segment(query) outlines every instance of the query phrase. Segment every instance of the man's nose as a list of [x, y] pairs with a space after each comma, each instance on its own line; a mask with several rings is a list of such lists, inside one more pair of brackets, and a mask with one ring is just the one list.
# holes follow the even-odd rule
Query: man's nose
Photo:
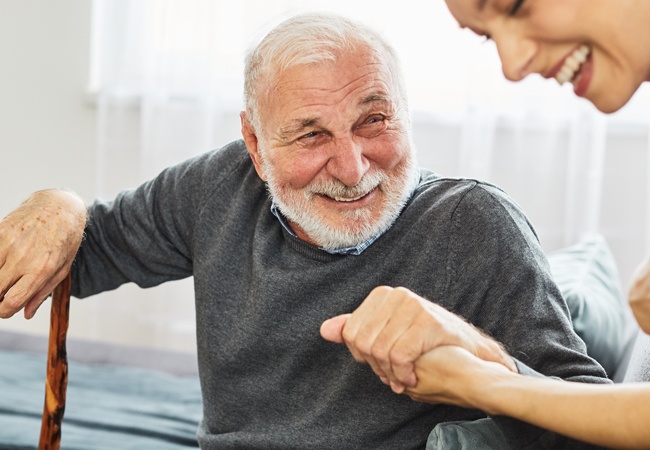
[[509, 30], [504, 30], [503, 34], [492, 37], [496, 44], [499, 55], [502, 65], [502, 70], [505, 77], [511, 81], [520, 81], [530, 74], [532, 69], [532, 64], [537, 52], [537, 44], [532, 40], [514, 33]]
[[329, 174], [348, 186], [353, 186], [358, 184], [369, 168], [370, 164], [364, 153], [363, 146], [352, 138], [345, 138], [335, 142], [332, 149], [332, 153], [327, 164], [327, 169]]

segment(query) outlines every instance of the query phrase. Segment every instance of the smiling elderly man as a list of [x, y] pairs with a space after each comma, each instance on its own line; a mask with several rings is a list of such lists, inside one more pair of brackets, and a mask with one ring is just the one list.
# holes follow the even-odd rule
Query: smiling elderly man
[[[71, 264], [85, 230], [86, 237], [72, 266], [74, 296], [85, 297], [130, 282], [146, 287], [193, 275], [195, 284], [198, 354], [205, 411], [197, 439], [205, 449], [245, 448], [390, 449], [423, 448], [430, 431], [438, 422], [484, 418], [480, 411], [414, 402], [398, 392], [416, 383], [412, 364], [424, 351], [451, 342], [517, 371], [587, 382], [605, 382], [605, 372], [585, 354], [584, 345], [573, 332], [563, 300], [553, 282], [535, 234], [517, 206], [498, 188], [472, 180], [445, 179], [416, 167], [404, 85], [395, 53], [374, 31], [342, 18], [328, 15], [302, 15], [280, 24], [249, 54], [246, 63], [246, 111], [241, 114], [244, 139], [172, 167], [136, 189], [123, 192], [110, 202], [96, 202], [87, 209], [90, 219], [84, 229], [86, 208], [74, 194], [55, 190], [37, 193], [0, 224], [0, 274], [0, 315], [7, 318], [23, 308], [29, 318]], [[580, 445], [508, 419], [496, 419], [499, 426], [518, 448], [540, 441], [556, 448]]]

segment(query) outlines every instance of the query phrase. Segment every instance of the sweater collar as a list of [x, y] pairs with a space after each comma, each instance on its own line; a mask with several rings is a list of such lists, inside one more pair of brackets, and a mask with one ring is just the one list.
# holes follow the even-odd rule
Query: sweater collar
[[[326, 249], [322, 248], [320, 249], [330, 254], [341, 255], [359, 255], [372, 244], [387, 231], [391, 228], [394, 222], [374, 236], [369, 239], [354, 246], [332, 249]], [[271, 212], [279, 221], [284, 229], [293, 237], [298, 238], [297, 236], [291, 228], [286, 218], [279, 209], [274, 200], [271, 201]], [[416, 183], [412, 191], [411, 191], [405, 205], [412, 197], [418, 183]], [[416, 177], [420, 178], [419, 173]]]

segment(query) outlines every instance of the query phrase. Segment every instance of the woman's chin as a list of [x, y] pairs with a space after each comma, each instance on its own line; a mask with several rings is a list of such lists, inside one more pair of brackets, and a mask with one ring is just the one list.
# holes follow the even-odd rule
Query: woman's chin
[[586, 97], [598, 110], [604, 113], [609, 114], [616, 112], [626, 105], [640, 85], [635, 88], [628, 91], [630, 92], [617, 92], [609, 91], [603, 95], [596, 97], [592, 97], [588, 95]]

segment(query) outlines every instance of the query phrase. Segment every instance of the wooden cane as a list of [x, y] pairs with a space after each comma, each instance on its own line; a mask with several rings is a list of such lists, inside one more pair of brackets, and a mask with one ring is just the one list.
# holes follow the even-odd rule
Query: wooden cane
[[52, 298], [46, 382], [45, 391], [45, 399], [39, 445], [39, 450], [56, 450], [60, 449], [61, 431], [61, 425], [64, 414], [65, 407], [68, 367], [66, 345], [66, 336], [68, 327], [71, 283], [70, 274], [54, 289]]

